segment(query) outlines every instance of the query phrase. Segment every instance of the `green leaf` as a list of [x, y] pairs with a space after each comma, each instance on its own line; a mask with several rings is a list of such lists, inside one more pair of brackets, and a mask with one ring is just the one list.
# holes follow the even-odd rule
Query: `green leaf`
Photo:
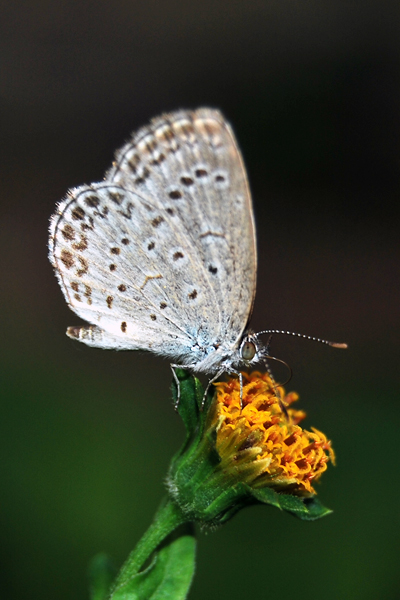
[[309, 521], [316, 520], [331, 513], [331, 510], [323, 506], [317, 498], [313, 496], [307, 498], [276, 492], [270, 488], [267, 487], [259, 489], [255, 489], [251, 492], [254, 498], [260, 502], [274, 506], [286, 511], [298, 518]]
[[109, 557], [105, 554], [102, 553], [95, 556], [90, 563], [89, 570], [90, 600], [105, 600], [108, 598], [111, 584], [116, 574], [116, 570]]
[[191, 535], [181, 535], [180, 537], [173, 539], [159, 550], [148, 567], [114, 590], [109, 600], [184, 600], [187, 596], [194, 573], [195, 559], [195, 538]]
[[300, 517], [304, 520], [316, 520], [327, 515], [332, 513], [333, 511], [327, 507], [323, 506], [319, 499], [314, 496], [309, 498], [304, 499], [304, 504], [307, 509], [307, 514]]
[[257, 489], [253, 489], [249, 487], [250, 492], [255, 499], [262, 503], [271, 505], [281, 509], [282, 508], [280, 504], [279, 494], [272, 489], [267, 487]]

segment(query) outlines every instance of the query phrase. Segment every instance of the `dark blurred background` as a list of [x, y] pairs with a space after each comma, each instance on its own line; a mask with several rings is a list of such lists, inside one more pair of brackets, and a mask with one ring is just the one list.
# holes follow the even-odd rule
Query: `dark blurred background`
[[307, 427], [315, 426], [333, 439], [339, 466], [329, 469], [317, 490], [323, 503], [334, 509], [334, 514], [316, 523], [302, 523], [272, 508], [250, 507], [212, 535], [199, 534], [197, 572], [190, 599], [256, 598], [305, 599], [315, 594], [326, 599], [400, 599], [398, 556], [400, 527], [396, 505], [400, 406], [398, 395], [399, 276], [400, 72], [400, 3], [381, 0], [359, 2], [264, 0], [206, 0], [202, 2], [22, 0], [2, 4], [0, 28], [1, 99], [1, 404], [0, 447], [1, 598], [6, 600], [87, 599], [86, 565], [95, 552], [108, 551], [120, 565], [150, 522], [163, 493], [163, 480], [170, 458], [183, 439], [183, 427], [171, 406], [169, 365], [155, 356], [90, 349], [66, 338], [65, 328], [80, 321], [67, 307], [46, 256], [48, 218], [69, 187], [100, 180], [129, 133], [163, 111], [204, 106], [219, 107], [234, 126], [248, 168], [257, 219], [259, 256], [258, 288], [253, 328], [282, 328], [350, 343], [346, 352], [290, 338], [273, 340], [273, 353], [290, 363], [295, 372], [290, 387], [301, 393], [300, 407], [308, 412]]

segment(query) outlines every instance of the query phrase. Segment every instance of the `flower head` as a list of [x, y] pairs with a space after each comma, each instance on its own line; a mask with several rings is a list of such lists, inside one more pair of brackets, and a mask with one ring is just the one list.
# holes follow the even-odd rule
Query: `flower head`
[[212, 422], [216, 424], [216, 449], [221, 459], [221, 468], [248, 463], [252, 463], [253, 468], [247, 474], [246, 482], [256, 488], [268, 486], [278, 491], [283, 491], [302, 496], [316, 494], [311, 482], [316, 482], [327, 468], [328, 461], [335, 463], [335, 455], [325, 435], [314, 428], [310, 431], [302, 429], [299, 424], [307, 415], [302, 411], [289, 408], [287, 417], [283, 413], [277, 396], [277, 392], [283, 400], [284, 405], [290, 407], [292, 403], [298, 400], [298, 395], [293, 392], [286, 395], [283, 387], [276, 390], [269, 375], [254, 372], [249, 375], [243, 373], [244, 382], [243, 387], [242, 410], [240, 404], [240, 385], [238, 379], [232, 378], [227, 382], [215, 383], [217, 390]]
[[[330, 459], [334, 464], [335, 455], [325, 435], [314, 428], [310, 431], [302, 429], [299, 424], [305, 417], [305, 412], [290, 407], [299, 397], [293, 392], [286, 395], [282, 387], [276, 388], [269, 375], [255, 372], [248, 375], [243, 373], [242, 408], [240, 398], [240, 383], [236, 377], [215, 384], [215, 396], [209, 395], [207, 405], [203, 411], [199, 410], [203, 396], [203, 390], [199, 381], [180, 369], [177, 373], [181, 387], [181, 399], [178, 410], [184, 421], [187, 431], [187, 438], [183, 447], [172, 462], [167, 480], [167, 484], [171, 497], [191, 519], [205, 525], [213, 525], [225, 522], [242, 507], [256, 503], [270, 504], [285, 510], [303, 519], [312, 520], [328, 514], [330, 510], [323, 507], [315, 497], [313, 485], [326, 469]], [[281, 402], [288, 408], [286, 415], [282, 410]]]

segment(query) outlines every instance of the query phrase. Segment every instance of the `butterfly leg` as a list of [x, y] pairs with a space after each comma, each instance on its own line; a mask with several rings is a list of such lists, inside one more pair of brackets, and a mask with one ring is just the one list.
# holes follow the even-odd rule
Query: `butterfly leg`
[[237, 372], [236, 374], [237, 374], [239, 378], [240, 388], [240, 403], [241, 411], [243, 408], [243, 376], [241, 372]]
[[241, 411], [243, 408], [243, 376], [241, 372], [233, 369], [229, 369], [227, 372], [230, 374], [234, 374], [238, 376], [239, 381], [240, 385], [240, 403]]
[[210, 379], [205, 390], [203, 397], [201, 407], [201, 411], [202, 409], [203, 411], [206, 400], [208, 392], [210, 387], [222, 374], [226, 372], [226, 369], [222, 369], [217, 372], [215, 376]]
[[[289, 421], [289, 415], [286, 407], [284, 404], [282, 399], [277, 385], [271, 369], [265, 357], [263, 361], [272, 382], [273, 388], [280, 407], [287, 421]], [[273, 359], [275, 357], [269, 357]]]
[[174, 405], [175, 412], [176, 411], [177, 411], [180, 401], [180, 383], [175, 371], [175, 368], [185, 369], [188, 370], [192, 369], [195, 365], [186, 365], [170, 364], [170, 366], [177, 388], [177, 399]]
[[[209, 381], [206, 387], [203, 397], [201, 405], [201, 410], [203, 410], [207, 399], [208, 392], [211, 386], [219, 377], [225, 373], [237, 375], [239, 379], [240, 385], [240, 400], [241, 410], [243, 407], [243, 376], [241, 372], [231, 369], [220, 369]], [[180, 399], [180, 383], [175, 371], [175, 368], [186, 369], [190, 370], [196, 366], [194, 365], [186, 365], [170, 364], [171, 369], [175, 382], [177, 386], [177, 399], [174, 406], [175, 410], [177, 410], [179, 405]]]

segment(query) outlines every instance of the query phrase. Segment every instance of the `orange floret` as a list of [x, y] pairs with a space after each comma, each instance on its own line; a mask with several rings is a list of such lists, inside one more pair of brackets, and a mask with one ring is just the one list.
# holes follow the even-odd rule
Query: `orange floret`
[[[282, 386], [276, 390], [269, 375], [256, 372], [249, 374], [243, 373], [243, 410], [240, 405], [240, 384], [238, 378], [233, 378], [226, 382], [216, 383], [217, 395], [215, 409], [213, 413], [213, 423], [217, 423], [217, 432], [216, 447], [221, 459], [221, 467], [236, 464], [242, 471], [246, 465], [246, 481], [254, 487], [271, 487], [276, 490], [304, 496], [317, 493], [310, 483], [317, 481], [326, 469], [329, 459], [335, 465], [335, 456], [331, 444], [323, 433], [313, 428], [309, 432], [298, 425], [306, 416], [305, 412], [291, 408], [291, 404], [299, 399], [294, 391], [286, 395]], [[288, 410], [289, 420], [283, 413], [277, 397], [277, 391]], [[251, 462], [254, 468], [248, 468]]]

